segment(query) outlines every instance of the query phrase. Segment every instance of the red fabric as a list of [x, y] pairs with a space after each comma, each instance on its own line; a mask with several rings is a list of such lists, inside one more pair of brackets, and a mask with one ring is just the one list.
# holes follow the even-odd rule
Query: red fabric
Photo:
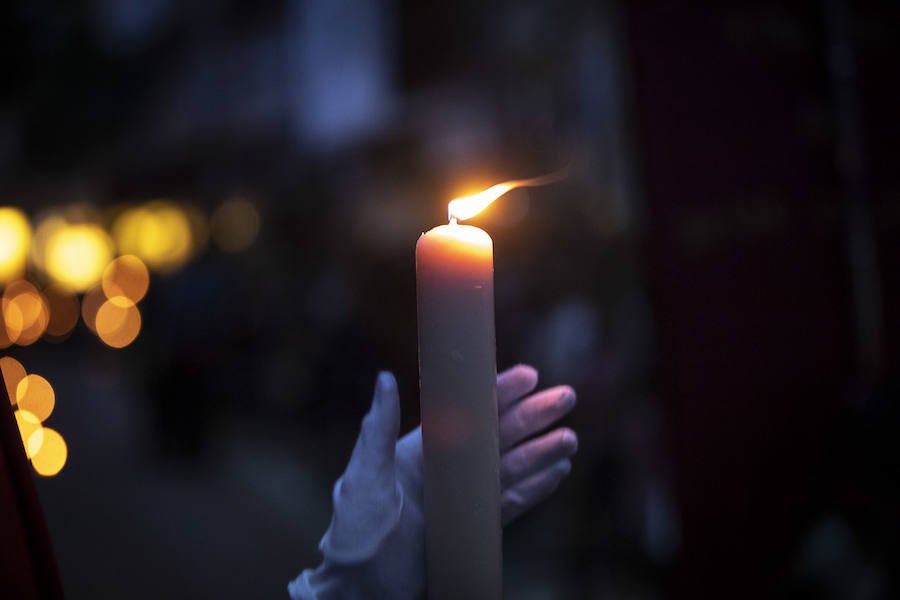
[[0, 598], [14, 598], [23, 600], [63, 598], [63, 594], [56, 563], [31, 471], [21, 440], [3, 379], [0, 373], [0, 531], [2, 535], [0, 546]]
[[[823, 41], [802, 36], [821, 29], [817, 3], [786, 4], [767, 0], [736, 8], [729, 2], [704, 7], [676, 2], [632, 3], [626, 9], [635, 101], [633, 110], [639, 134], [647, 217], [646, 253], [661, 337], [660, 383], [671, 433], [671, 453], [683, 535], [670, 591], [672, 598], [761, 598], [783, 595], [803, 532], [822, 505], [818, 494], [830, 439], [854, 375], [852, 312], [841, 206], [841, 183], [834, 167], [835, 147], [805, 121], [816, 107], [830, 107], [831, 93]], [[789, 41], [772, 33], [775, 26], [801, 32]]]

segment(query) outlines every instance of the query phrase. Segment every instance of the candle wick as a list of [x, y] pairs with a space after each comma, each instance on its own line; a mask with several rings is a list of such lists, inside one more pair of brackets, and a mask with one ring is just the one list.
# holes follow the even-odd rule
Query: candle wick
[[450, 222], [449, 220], [450, 225], [457, 225], [457, 218], [455, 215], [451, 215], [450, 218]]

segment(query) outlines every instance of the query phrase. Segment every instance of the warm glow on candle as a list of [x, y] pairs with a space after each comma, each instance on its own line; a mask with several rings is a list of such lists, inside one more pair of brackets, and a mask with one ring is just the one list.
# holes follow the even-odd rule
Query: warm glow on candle
[[509, 191], [521, 187], [531, 187], [543, 185], [559, 181], [568, 175], [568, 167], [553, 173], [525, 180], [514, 180], [497, 184], [481, 192], [468, 196], [453, 199], [448, 205], [448, 218], [452, 221], [460, 221], [472, 218]]
[[452, 224], [435, 227], [427, 234], [446, 240], [458, 253], [486, 255], [489, 259], [492, 252], [492, 240], [486, 232], [476, 227], [451, 223]]

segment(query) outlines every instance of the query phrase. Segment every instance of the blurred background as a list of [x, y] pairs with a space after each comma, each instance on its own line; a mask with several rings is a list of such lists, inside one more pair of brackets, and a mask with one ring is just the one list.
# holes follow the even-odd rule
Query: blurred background
[[33, 0], [0, 7], [0, 40], [6, 58], [0, 90], [0, 361], [34, 470], [67, 594], [73, 598], [286, 597], [286, 582], [319, 560], [316, 544], [330, 521], [330, 487], [346, 465], [379, 368], [394, 369], [400, 385], [405, 431], [418, 423], [414, 248], [419, 233], [445, 221], [448, 200], [501, 182], [573, 167], [565, 183], [513, 191], [474, 220], [495, 242], [498, 367], [533, 363], [545, 384], [572, 383], [580, 403], [565, 423], [579, 431], [581, 446], [572, 474], [551, 500], [505, 530], [505, 589], [509, 598], [895, 598], [900, 561], [899, 236], [898, 10], [873, 1], [716, 3], [703, 9], [670, 2], [531, 0], [428, 4], [403, 0], [198, 0]]

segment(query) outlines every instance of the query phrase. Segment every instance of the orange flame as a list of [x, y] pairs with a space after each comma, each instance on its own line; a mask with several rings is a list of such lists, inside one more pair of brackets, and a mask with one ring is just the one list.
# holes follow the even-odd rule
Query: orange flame
[[564, 179], [568, 174], [568, 167], [555, 172], [530, 179], [508, 181], [497, 184], [481, 192], [468, 196], [452, 199], [448, 205], [448, 217], [451, 222], [466, 220], [472, 218], [510, 190], [522, 187], [534, 187], [553, 183]]

